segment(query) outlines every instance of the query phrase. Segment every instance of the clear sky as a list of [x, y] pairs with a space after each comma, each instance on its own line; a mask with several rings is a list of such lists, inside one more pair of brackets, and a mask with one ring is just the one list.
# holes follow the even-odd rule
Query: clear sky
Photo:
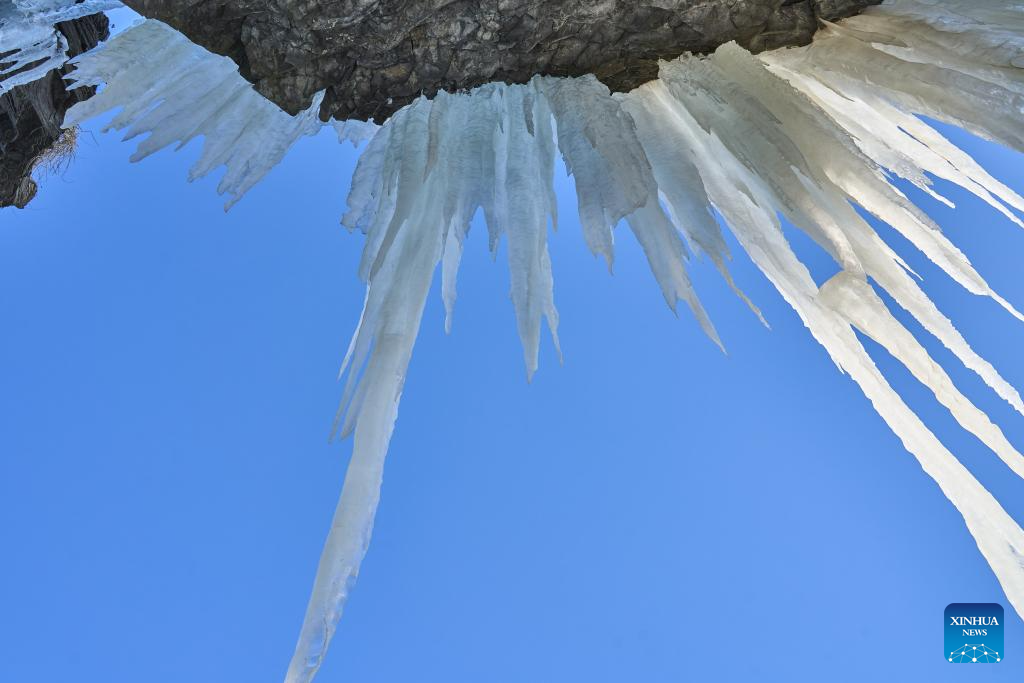
[[[703, 261], [693, 277], [730, 353], [722, 355], [687, 314], [671, 316], [633, 238], [620, 229], [615, 276], [585, 251], [570, 182], [557, 170], [563, 227], [551, 239], [565, 366], [545, 339], [539, 374], [527, 385], [510, 301], [505, 246], [493, 264], [479, 223], [466, 248], [452, 335], [445, 337], [439, 291], [431, 294], [391, 449], [373, 543], [319, 680], [364, 682], [1021, 680], [1024, 675], [1024, 631], [956, 512], [733, 241], [733, 273], [774, 327], [765, 330]], [[206, 683], [281, 681], [292, 651], [352, 443], [326, 443], [340, 389], [335, 376], [364, 296], [355, 274], [362, 238], [338, 227], [357, 152], [328, 134], [304, 140], [265, 181], [226, 216], [212, 180], [183, 182], [198, 145], [129, 165], [130, 146], [92, 123], [71, 169], [46, 181], [28, 210], [0, 210], [0, 606], [0, 681]], [[954, 212], [907, 188], [945, 227], [999, 292], [1024, 307], [1024, 234], [976, 200], [940, 184], [960, 205]], [[960, 290], [887, 228], [882, 233], [926, 279], [926, 288], [977, 348], [1018, 387], [1024, 387], [1024, 327], [992, 303]], [[1019, 521], [1024, 519], [1024, 486], [878, 346], [869, 350], [910, 403]], [[1005, 661], [967, 673], [942, 659], [942, 613], [948, 602], [992, 602], [1007, 607]], [[932, 339], [920, 337], [970, 396], [1024, 447], [1024, 422]], [[1020, 156], [952, 131], [951, 135], [1004, 180], [1024, 191]], [[806, 237], [790, 236], [821, 279], [834, 268]]]

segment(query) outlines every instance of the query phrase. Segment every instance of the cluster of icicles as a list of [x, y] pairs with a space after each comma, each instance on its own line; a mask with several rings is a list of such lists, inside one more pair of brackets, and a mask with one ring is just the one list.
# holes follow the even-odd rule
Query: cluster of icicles
[[[946, 373], [887, 308], [868, 281], [879, 287], [1018, 411], [1024, 413], [1021, 397], [965, 340], [922, 290], [907, 266], [852, 206], [857, 205], [898, 231], [969, 292], [991, 297], [1019, 319], [1021, 315], [995, 293], [937, 226], [890, 183], [888, 173], [906, 179], [940, 200], [928, 177], [940, 177], [972, 192], [1019, 225], [1024, 199], [996, 180], [917, 115], [948, 122], [1013, 149], [1024, 150], [1024, 9], [1005, 0], [894, 0], [840, 24], [824, 27], [811, 46], [754, 56], [731, 44], [706, 57], [686, 56], [661, 65], [660, 78], [627, 94], [612, 95], [595, 79], [536, 78], [526, 85], [495, 84], [415, 102], [381, 125], [331, 122], [343, 139], [369, 141], [359, 161], [342, 224], [367, 236], [359, 273], [367, 284], [366, 304], [344, 362], [348, 372], [338, 429], [354, 436], [354, 449], [287, 682], [310, 681], [318, 670], [368, 545], [388, 448], [404, 380], [432, 279], [439, 263], [448, 320], [456, 297], [456, 274], [472, 216], [483, 209], [493, 250], [507, 238], [512, 296], [528, 374], [536, 370], [543, 318], [557, 343], [557, 321], [547, 236], [557, 219], [552, 177], [558, 152], [575, 179], [582, 230], [591, 251], [613, 261], [613, 229], [623, 220], [638, 239], [669, 307], [684, 301], [716, 344], [721, 342], [686, 275], [690, 254], [705, 254], [733, 287], [717, 214], [843, 372], [847, 372], [960, 513], [1018, 613], [1024, 615], [1024, 532], [992, 496], [914, 414], [881, 374], [858, 339], [857, 330], [880, 344], [931, 390], [962, 426], [982, 440], [1017, 474], [1024, 476], [1024, 459], [997, 427], [956, 388]], [[255, 93], [226, 58], [208, 54], [162, 24], [150, 20], [78, 60], [74, 85], [105, 85], [99, 94], [69, 111], [67, 126], [120, 107], [110, 126], [145, 138], [132, 159], [202, 136], [204, 146], [191, 178], [227, 166], [220, 188], [235, 202], [282, 158], [299, 137], [319, 131], [318, 100], [303, 114], [291, 118]], [[834, 257], [840, 272], [819, 287], [784, 238], [780, 216], [808, 234]]]

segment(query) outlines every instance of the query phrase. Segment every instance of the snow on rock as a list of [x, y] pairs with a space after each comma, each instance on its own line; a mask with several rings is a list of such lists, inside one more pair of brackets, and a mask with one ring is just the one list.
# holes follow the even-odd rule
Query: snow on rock
[[[659, 78], [625, 94], [611, 94], [598, 80], [537, 77], [523, 85], [490, 84], [469, 92], [418, 99], [378, 128], [332, 122], [342, 140], [368, 140], [353, 178], [343, 225], [366, 235], [359, 275], [367, 282], [366, 304], [342, 368], [348, 373], [337, 428], [355, 438], [354, 452], [287, 681], [309, 682], [317, 671], [367, 548], [387, 450], [405, 376], [434, 272], [440, 265], [447, 324], [451, 325], [458, 269], [471, 219], [479, 209], [486, 219], [492, 253], [507, 238], [513, 302], [528, 376], [535, 371], [544, 320], [557, 344], [558, 317], [547, 235], [557, 222], [553, 183], [554, 156], [559, 152], [575, 181], [584, 243], [612, 267], [617, 224], [625, 222], [639, 241], [669, 307], [683, 300], [715, 343], [722, 344], [685, 270], [692, 255], [707, 255], [736, 292], [717, 214], [843, 372], [848, 373], [961, 514], [1017, 612], [1024, 616], [1024, 531], [937, 439], [885, 380], [856, 335], [855, 329], [879, 342], [937, 397], [959, 423], [986, 444], [1018, 475], [1024, 475], [1024, 459], [986, 415], [966, 398], [911, 333], [894, 318], [874, 288], [884, 291], [1015, 409], [1024, 413], [1021, 397], [970, 345], [929, 298], [904, 262], [854, 209], [855, 205], [890, 225], [967, 291], [992, 298], [1018, 319], [1022, 315], [997, 294], [929, 217], [889, 182], [900, 176], [945, 202], [931, 187], [931, 175], [958, 184], [1019, 225], [1024, 199], [992, 176], [917, 115], [945, 121], [1024, 152], [1024, 8], [1007, 0], [895, 0], [821, 31], [812, 45], [754, 55], [731, 43], [707, 57], [686, 56], [661, 64]], [[123, 106], [111, 126], [149, 135], [133, 158], [202, 134], [205, 148], [191, 175], [203, 175], [221, 163], [229, 168], [221, 187], [236, 200], [278, 162], [297, 138], [317, 130], [316, 106], [293, 119], [258, 97], [227, 61], [192, 46], [158, 22], [147, 22], [79, 60], [78, 83], [108, 83], [99, 96], [71, 110], [68, 124]], [[819, 288], [781, 231], [781, 216], [806, 233], [834, 257], [838, 273]]]
[[19, 86], [35, 81], [50, 71], [63, 65], [67, 58], [68, 45], [66, 38], [55, 28], [56, 24], [122, 6], [120, 0], [86, 0], [77, 4], [68, 0], [10, 0], [0, 5], [0, 94]]

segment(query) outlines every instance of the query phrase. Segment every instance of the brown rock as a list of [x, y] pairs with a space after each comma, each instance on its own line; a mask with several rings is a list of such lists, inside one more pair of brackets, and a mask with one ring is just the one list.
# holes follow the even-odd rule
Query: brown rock
[[833, 20], [851, 15], [882, 0], [226, 0], [124, 0], [140, 13], [170, 24], [207, 49], [232, 58], [258, 91], [292, 114], [308, 108], [315, 93], [326, 89], [321, 118], [381, 120], [422, 94], [468, 89], [495, 80], [521, 84], [536, 74], [574, 76], [593, 73], [614, 91], [627, 91], [657, 76], [657, 60], [674, 58], [685, 52], [704, 53], [733, 40], [754, 51], [809, 43], [821, 19]]

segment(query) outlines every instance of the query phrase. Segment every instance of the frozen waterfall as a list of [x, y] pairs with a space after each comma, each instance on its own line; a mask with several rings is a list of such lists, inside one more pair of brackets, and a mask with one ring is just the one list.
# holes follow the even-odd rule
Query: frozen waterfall
[[[937, 309], [907, 266], [853, 207], [859, 206], [895, 229], [968, 292], [992, 298], [1018, 319], [1022, 315], [991, 288], [935, 223], [888, 180], [897, 175], [945, 202], [931, 186], [931, 175], [958, 184], [1020, 226], [1024, 199], [990, 175], [921, 117], [948, 122], [1003, 145], [1024, 152], [1024, 7], [1007, 0], [895, 0], [820, 31], [812, 45], [754, 56], [735, 45], [661, 64], [660, 78], [627, 94], [611, 94], [598, 80], [537, 77], [525, 85], [492, 84], [464, 93], [417, 100], [382, 125], [331, 122], [343, 140], [369, 140], [358, 163], [342, 224], [366, 235], [359, 275], [367, 282], [366, 304], [344, 361], [346, 376], [337, 430], [354, 436], [354, 450], [287, 682], [311, 681], [322, 660], [366, 551], [379, 498], [384, 460], [430, 284], [439, 265], [450, 326], [460, 260], [472, 216], [482, 209], [493, 249], [507, 238], [511, 291], [528, 377], [537, 369], [538, 347], [545, 322], [557, 345], [558, 314], [546, 235], [557, 220], [553, 178], [557, 153], [574, 176], [584, 240], [590, 251], [613, 264], [616, 226], [623, 220], [643, 248], [658, 287], [671, 309], [683, 301], [715, 344], [723, 344], [688, 277], [687, 261], [704, 254], [757, 316], [759, 311], [731, 281], [728, 252], [716, 213], [838, 366], [857, 383], [879, 413], [961, 514], [1015, 609], [1024, 617], [1024, 530], [905, 404], [871, 360], [856, 332], [881, 344], [928, 388], [962, 426], [981, 440], [1018, 475], [1024, 476], [1024, 458], [982, 411], [970, 402], [875, 292], [881, 289], [1014, 408], [1024, 414], [1021, 397]], [[319, 131], [318, 101], [297, 117], [288, 116], [254, 92], [228, 59], [209, 54], [158, 22], [148, 21], [78, 59], [73, 84], [106, 85], [97, 96], [72, 108], [65, 125], [74, 125], [106, 111], [121, 109], [110, 125], [145, 138], [132, 159], [202, 136], [203, 149], [190, 177], [228, 167], [219, 189], [236, 201], [280, 161], [297, 138]], [[782, 216], [831, 254], [839, 273], [819, 287], [782, 232]]]

